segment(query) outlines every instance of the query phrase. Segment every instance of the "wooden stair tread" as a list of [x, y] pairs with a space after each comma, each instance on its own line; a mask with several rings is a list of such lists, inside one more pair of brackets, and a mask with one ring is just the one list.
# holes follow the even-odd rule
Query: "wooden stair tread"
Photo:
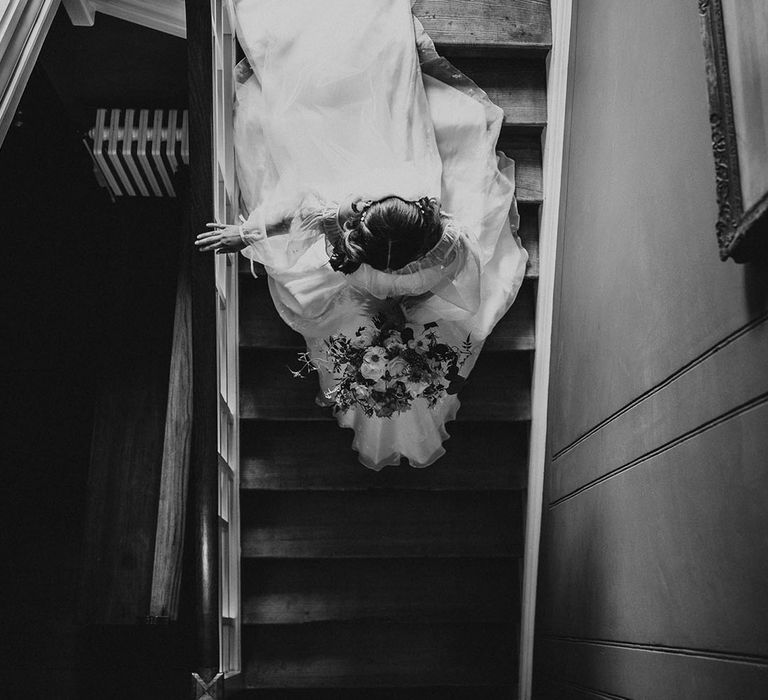
[[521, 492], [465, 492], [389, 491], [348, 493], [330, 492], [274, 492], [246, 491], [241, 493], [241, 541], [243, 557], [299, 558], [340, 557], [516, 557], [522, 553], [521, 512]]
[[529, 281], [524, 281], [512, 306], [494, 328], [483, 347], [481, 353], [500, 352], [508, 354], [515, 351], [524, 351], [533, 350], [535, 345], [535, 327], [534, 323], [535, 311], [535, 296], [536, 292], [534, 284]]
[[462, 405], [458, 415], [458, 420], [519, 421], [530, 421], [530, 389], [531, 353], [482, 353], [466, 384], [462, 389], [459, 395]]
[[491, 101], [504, 110], [504, 124], [508, 126], [541, 128], [545, 125], [547, 114], [546, 91], [546, 73], [544, 61], [539, 58], [515, 58], [513, 71], [506, 62], [495, 61], [484, 58], [455, 57], [450, 60], [454, 66], [471, 79], [487, 93]]
[[516, 49], [547, 50], [551, 44], [550, 0], [517, 0], [513, 3], [496, 0], [416, 0], [412, 11], [420, 20], [440, 51], [448, 55], [464, 53], [494, 55]]
[[539, 275], [539, 212], [540, 206], [536, 203], [518, 203], [518, 209], [520, 216], [520, 223], [518, 233], [521, 239], [522, 244], [528, 253], [529, 257], [528, 266], [526, 272], [526, 279], [538, 279]]
[[335, 622], [309, 625], [260, 625], [244, 629], [244, 656], [247, 687], [397, 687], [439, 685], [499, 685], [515, 683], [517, 668], [517, 626], [509, 624], [404, 624]]
[[[260, 348], [283, 348], [301, 351], [305, 346], [303, 337], [285, 324], [274, 307], [265, 276], [255, 280], [246, 278], [240, 280], [239, 315], [239, 339], [241, 347]], [[244, 260], [246, 266], [248, 261]]]
[[397, 688], [366, 687], [344, 688], [333, 687], [324, 689], [316, 688], [254, 688], [237, 691], [234, 695], [226, 695], [231, 700], [362, 700], [460, 700], [515, 700], [517, 696], [515, 688], [508, 686], [426, 686], [422, 684], [416, 686], [401, 686]]
[[527, 482], [528, 423], [453, 423], [448, 426], [450, 438], [445, 444], [446, 454], [434, 465], [423, 470], [407, 466], [389, 466], [378, 472], [363, 467], [351, 447], [353, 432], [339, 428], [334, 422], [282, 423], [246, 421], [241, 425], [241, 489], [294, 490], [361, 490], [378, 489], [485, 490], [489, 489], [512, 490], [524, 488]]
[[507, 156], [515, 161], [515, 190], [517, 201], [524, 204], [540, 203], [543, 199], [541, 136], [536, 133], [520, 133], [504, 128], [498, 140], [498, 149], [504, 152]]
[[[275, 308], [265, 279], [241, 279], [240, 292], [240, 344], [242, 348], [267, 349], [289, 349], [300, 353], [305, 347], [303, 337], [287, 326], [279, 316]], [[534, 349], [534, 335], [535, 291], [532, 285], [526, 281], [523, 285], [513, 306], [496, 326], [486, 342], [483, 351], [525, 351]]]
[[246, 561], [243, 572], [243, 624], [298, 624], [333, 621], [377, 620], [392, 622], [517, 622], [519, 615], [519, 560], [511, 559], [410, 559], [263, 559]]
[[[334, 420], [331, 409], [318, 407], [314, 402], [318, 389], [317, 377], [313, 375], [303, 379], [292, 379], [289, 368], [297, 369], [299, 365], [296, 355], [292, 350], [241, 350], [240, 413], [243, 420], [293, 421]], [[459, 421], [474, 420], [526, 421], [530, 419], [530, 353], [481, 353], [476, 365], [459, 396], [462, 404], [457, 417]]]

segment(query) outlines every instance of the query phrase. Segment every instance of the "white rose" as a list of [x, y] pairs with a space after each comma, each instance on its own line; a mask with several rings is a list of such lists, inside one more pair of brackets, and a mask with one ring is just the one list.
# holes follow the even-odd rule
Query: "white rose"
[[368, 398], [370, 394], [370, 391], [368, 387], [363, 385], [357, 385], [354, 390], [356, 398], [360, 400], [364, 400]]
[[409, 365], [407, 361], [400, 357], [395, 357], [387, 362], [387, 369], [391, 377], [396, 378], [405, 376], [408, 373]]
[[384, 348], [377, 346], [373, 346], [366, 351], [364, 357], [360, 372], [364, 378], [376, 381], [382, 378], [386, 369], [387, 363], [385, 357], [385, 352]]

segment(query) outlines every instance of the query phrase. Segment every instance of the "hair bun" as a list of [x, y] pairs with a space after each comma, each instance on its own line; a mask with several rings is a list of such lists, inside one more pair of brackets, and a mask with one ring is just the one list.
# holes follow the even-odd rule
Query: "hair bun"
[[333, 251], [329, 258], [330, 264], [333, 270], [346, 274], [350, 274], [356, 271], [362, 263], [361, 253], [362, 249], [350, 240], [351, 231], [344, 229], [333, 243]]
[[440, 214], [440, 201], [427, 195], [413, 201], [393, 195], [382, 199], [369, 202], [343, 225], [341, 233], [334, 242], [330, 262], [332, 269], [349, 275], [365, 263], [378, 270], [397, 270], [419, 258], [437, 244], [443, 232], [443, 224]]

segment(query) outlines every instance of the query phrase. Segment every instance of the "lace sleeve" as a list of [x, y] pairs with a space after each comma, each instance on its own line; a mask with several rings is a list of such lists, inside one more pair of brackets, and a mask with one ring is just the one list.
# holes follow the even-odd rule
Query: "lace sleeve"
[[325, 201], [314, 195], [309, 195], [304, 198], [297, 212], [297, 225], [303, 228], [308, 228], [321, 231], [332, 245], [336, 241], [341, 232], [341, 224], [339, 218], [339, 203]]
[[293, 268], [302, 257], [319, 241], [325, 238], [335, 240], [340, 229], [337, 218], [338, 207], [332, 203], [324, 202], [314, 195], [307, 195], [298, 206], [290, 207], [275, 205], [271, 206], [267, 205], [255, 208], [241, 226], [241, 237], [246, 245], [242, 252], [249, 259], [262, 263], [268, 272], [283, 272]]

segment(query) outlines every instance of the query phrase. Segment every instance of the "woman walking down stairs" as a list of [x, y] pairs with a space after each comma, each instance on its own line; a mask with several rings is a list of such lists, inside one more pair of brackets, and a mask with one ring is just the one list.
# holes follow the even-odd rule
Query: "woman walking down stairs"
[[538, 211], [541, 201], [541, 138], [546, 119], [545, 60], [551, 36], [548, 0], [474, 2], [453, 0], [424, 0], [413, 7], [441, 53], [478, 84], [505, 113], [499, 148], [516, 162], [516, 188], [522, 241], [530, 256], [526, 277], [515, 304], [491, 334], [460, 397], [462, 405], [457, 421], [448, 425], [447, 454], [427, 470], [390, 466], [377, 473], [361, 467], [349, 447], [351, 433], [339, 429], [327, 411], [314, 405], [315, 382], [294, 380], [286, 369], [302, 349], [302, 337], [287, 328], [276, 314], [264, 277], [254, 281], [244, 265], [240, 283], [240, 412], [243, 671], [246, 688], [240, 697], [441, 697], [514, 697], [516, 693], [524, 509], [537, 268]]

